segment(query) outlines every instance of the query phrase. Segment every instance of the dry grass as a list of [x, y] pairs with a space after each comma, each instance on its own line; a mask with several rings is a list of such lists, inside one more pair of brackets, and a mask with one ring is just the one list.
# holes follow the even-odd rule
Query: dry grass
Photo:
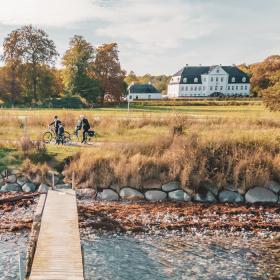
[[264, 186], [267, 181], [272, 179], [279, 180], [280, 159], [278, 155], [280, 149], [267, 142], [247, 139], [247, 141], [229, 140], [217, 140], [214, 142], [209, 142], [202, 139], [196, 134], [187, 136], [170, 136], [157, 139], [150, 143], [136, 144], [129, 144], [123, 145], [116, 149], [109, 150], [101, 155], [94, 152], [82, 152], [76, 155], [70, 164], [66, 169], [65, 174], [70, 180], [72, 172], [78, 175], [78, 184], [82, 187], [102, 188], [115, 184], [122, 186], [129, 186], [137, 188], [141, 188], [143, 182], [149, 179], [159, 179], [162, 183], [174, 180], [179, 180], [185, 189], [191, 191], [196, 191], [205, 186], [221, 189], [230, 183], [241, 192], [245, 192], [249, 188], [256, 186]]

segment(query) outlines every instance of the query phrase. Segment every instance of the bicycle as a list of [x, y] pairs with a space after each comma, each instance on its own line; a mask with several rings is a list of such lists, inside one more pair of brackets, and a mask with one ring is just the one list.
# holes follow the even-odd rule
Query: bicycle
[[[43, 142], [46, 144], [48, 144], [52, 142], [52, 141], [56, 141], [57, 136], [56, 135], [55, 129], [52, 127], [48, 127], [48, 131], [44, 132], [43, 135]], [[65, 131], [64, 134], [65, 138], [69, 141], [67, 142], [71, 141], [71, 136], [69, 132], [67, 131]]]
[[[96, 140], [97, 136], [97, 135], [95, 131], [88, 131], [85, 135], [85, 139], [84, 144], [87, 144], [91, 142], [92, 138], [96, 137], [95, 138]], [[74, 131], [73, 135], [72, 133], [71, 136], [71, 141], [74, 142], [81, 142], [82, 140], [82, 133], [79, 133], [79, 131]]]

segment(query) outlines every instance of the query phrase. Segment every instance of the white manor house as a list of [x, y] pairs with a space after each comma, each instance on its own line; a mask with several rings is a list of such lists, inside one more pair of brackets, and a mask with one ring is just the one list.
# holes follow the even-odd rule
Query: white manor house
[[232, 96], [249, 96], [250, 90], [250, 79], [248, 75], [235, 66], [224, 66], [220, 65], [210, 66], [190, 66], [186, 65], [182, 70], [173, 75], [168, 85], [168, 97], [171, 98], [198, 97]]

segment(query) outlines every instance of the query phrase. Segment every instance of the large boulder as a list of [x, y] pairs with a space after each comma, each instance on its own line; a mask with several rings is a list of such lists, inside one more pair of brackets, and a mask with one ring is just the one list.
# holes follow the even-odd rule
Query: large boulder
[[160, 190], [161, 188], [161, 181], [157, 179], [152, 179], [144, 181], [144, 183], [142, 185], [143, 189], [147, 190], [148, 189], [156, 189]]
[[185, 192], [182, 190], [176, 190], [168, 193], [168, 197], [170, 200], [179, 201], [191, 201], [191, 197]]
[[219, 201], [222, 203], [228, 202], [231, 203], [239, 203], [244, 202], [244, 199], [242, 195], [237, 192], [229, 191], [230, 190], [225, 190], [219, 193]]
[[275, 193], [270, 190], [266, 188], [260, 187], [256, 187], [251, 189], [245, 194], [245, 198], [247, 202], [252, 203], [257, 203], [261, 202], [268, 203], [275, 203], [278, 201], [278, 197]]
[[17, 181], [17, 176], [13, 174], [14, 175], [10, 175], [6, 178], [6, 182], [11, 183], [16, 183]]
[[145, 198], [150, 201], [162, 201], [166, 199], [167, 198], [167, 194], [165, 192], [158, 190], [150, 190], [145, 192]]
[[275, 193], [278, 194], [280, 194], [280, 184], [274, 181], [269, 181], [266, 185], [265, 187], [269, 189]]
[[173, 182], [169, 182], [165, 184], [162, 186], [162, 190], [166, 192], [171, 192], [177, 190], [181, 188], [180, 183], [176, 181], [171, 181]]
[[24, 177], [18, 177], [17, 180], [17, 184], [21, 186], [21, 187], [28, 182], [28, 179]]
[[57, 184], [56, 186], [55, 184], [55, 189], [59, 189], [57, 190], [62, 189], [71, 189], [72, 188], [71, 184]]
[[114, 201], [119, 199], [119, 195], [114, 191], [110, 189], [105, 189], [100, 193], [98, 194], [98, 198], [100, 198], [102, 200]]
[[77, 189], [76, 192], [78, 198], [81, 199], [94, 199], [96, 196], [96, 190], [91, 188], [85, 188], [83, 189]]
[[217, 200], [213, 193], [209, 191], [205, 192], [195, 194], [194, 199], [194, 201], [199, 202], [208, 203], [212, 203], [217, 202]]
[[120, 196], [122, 199], [135, 201], [139, 200], [143, 200], [144, 199], [144, 195], [140, 192], [137, 190], [133, 189], [129, 187], [126, 187], [122, 188], [120, 192]]
[[45, 184], [42, 183], [42, 185], [41, 183], [38, 189], [38, 192], [43, 193], [47, 193], [49, 189], [49, 186]]
[[36, 188], [36, 186], [32, 183], [27, 183], [22, 186], [22, 190], [25, 192], [35, 192]]
[[22, 190], [20, 186], [18, 184], [14, 183], [6, 183], [5, 185], [1, 187], [1, 191], [4, 192], [10, 192], [14, 191], [17, 192], [21, 192]]
[[118, 184], [113, 184], [110, 186], [110, 190], [111, 189], [118, 193], [120, 192], [121, 186]]

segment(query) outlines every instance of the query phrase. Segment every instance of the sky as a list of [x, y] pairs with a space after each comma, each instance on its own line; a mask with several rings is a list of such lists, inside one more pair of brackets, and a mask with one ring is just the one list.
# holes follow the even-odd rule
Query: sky
[[75, 34], [83, 36], [95, 46], [105, 43], [118, 42], [121, 65], [128, 72], [132, 70], [139, 75], [147, 73], [154, 74], [173, 74], [187, 64], [192, 65], [214, 65], [219, 64], [228, 65], [244, 63], [248, 64], [260, 61], [270, 55], [280, 54], [280, 0], [140, 0], [0, 0], [0, 45], [9, 32], [26, 24], [31, 24], [45, 30], [54, 41], [61, 56], [68, 47], [70, 38]]

